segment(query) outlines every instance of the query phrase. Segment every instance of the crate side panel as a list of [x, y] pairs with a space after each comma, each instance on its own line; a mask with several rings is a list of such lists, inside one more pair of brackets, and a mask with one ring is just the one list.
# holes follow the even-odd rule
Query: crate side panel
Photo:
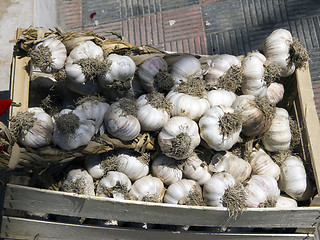
[[320, 208], [314, 208], [310, 207], [289, 209], [277, 209], [273, 208], [267, 209], [249, 209], [240, 214], [237, 220], [230, 219], [227, 210], [223, 208], [184, 206], [172, 204], [154, 203], [135, 201], [119, 201], [112, 199], [96, 197], [80, 196], [73, 194], [33, 188], [29, 187], [8, 184], [5, 197], [4, 208], [11, 209], [16, 209], [33, 212], [41, 212], [61, 215], [99, 219], [110, 219], [131, 222], [136, 222], [160, 224], [185, 225], [195, 226], [232, 227], [262, 227], [266, 228], [273, 227], [287, 227], [314, 228], [320, 215]]
[[4, 216], [2, 226], [4, 230], [1, 234], [1, 237], [5, 238], [22, 239], [40, 239], [45, 240], [66, 239], [89, 240], [102, 239], [111, 240], [116, 239], [129, 240], [153, 239], [154, 240], [173, 239], [195, 240], [193, 239], [208, 240], [212, 239], [221, 240], [243, 239], [268, 240], [280, 239], [287, 240], [302, 240], [313, 239], [313, 234], [256, 234], [244, 233], [240, 234], [234, 233], [219, 233], [197, 232], [175, 232], [163, 230], [157, 230], [151, 229], [149, 230], [141, 229], [119, 228], [103, 227], [68, 224], [43, 221], [17, 218]]

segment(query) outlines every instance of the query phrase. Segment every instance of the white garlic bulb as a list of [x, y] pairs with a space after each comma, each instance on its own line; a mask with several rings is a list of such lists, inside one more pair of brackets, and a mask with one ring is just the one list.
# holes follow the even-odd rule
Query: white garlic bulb
[[142, 155], [139, 156], [138, 154], [128, 151], [121, 151], [116, 157], [117, 171], [123, 172], [125, 174], [133, 181], [145, 176], [149, 173], [149, 167], [148, 163], [150, 159], [150, 156], [146, 154]]
[[97, 187], [96, 192], [96, 196], [107, 197], [111, 197], [116, 199], [120, 199], [122, 200], [128, 198], [128, 194], [130, 190], [132, 185], [130, 180], [124, 173], [115, 171], [109, 171], [106, 176], [99, 181]]
[[169, 203], [185, 205], [203, 205], [203, 200], [201, 188], [198, 182], [195, 181], [190, 179], [182, 179], [172, 184], [168, 187], [164, 197], [164, 202]]
[[88, 195], [93, 196], [95, 195], [94, 188], [93, 178], [89, 175], [87, 171], [80, 169], [72, 169], [68, 174], [66, 178], [63, 182], [61, 187], [62, 191], [80, 194]]
[[293, 41], [291, 33], [288, 30], [284, 29], [276, 29], [267, 37], [263, 43], [262, 49], [265, 56], [280, 66], [282, 70], [281, 75], [282, 77], [286, 77], [292, 74], [295, 70], [295, 65], [290, 59], [290, 50], [291, 44]]
[[250, 153], [249, 158], [249, 162], [252, 167], [252, 170], [253, 174], [262, 175], [268, 175], [278, 180], [280, 175], [280, 168], [265, 151], [261, 148], [259, 150], [255, 149]]
[[284, 86], [280, 83], [278, 83], [274, 82], [270, 84], [267, 90], [266, 96], [270, 103], [274, 105], [275, 105], [280, 102], [283, 98], [284, 94]]
[[[199, 120], [200, 134], [202, 139], [207, 143], [209, 147], [217, 151], [225, 151], [230, 149], [238, 140], [242, 127], [240, 120], [234, 113], [233, 108], [224, 106], [225, 105], [216, 106], [208, 109]], [[227, 126], [223, 124], [230, 124], [230, 123], [234, 124], [231, 126]]]
[[163, 154], [160, 154], [154, 158], [152, 164], [152, 171], [153, 175], [154, 175], [163, 181], [165, 185], [170, 185], [182, 179], [182, 171], [179, 169], [178, 164], [176, 160], [167, 156]]
[[102, 177], [105, 173], [105, 171], [101, 165], [101, 159], [100, 155], [96, 154], [94, 155], [90, 155], [86, 156], [85, 160], [85, 164], [87, 172], [95, 179], [98, 179]]
[[134, 182], [131, 188], [130, 193], [133, 197], [135, 199], [152, 202], [161, 202], [163, 201], [163, 197], [165, 190], [163, 183], [159, 178], [149, 175], [139, 179]]
[[164, 154], [170, 157], [174, 158], [178, 160], [181, 159], [185, 159], [189, 157], [197, 146], [200, 144], [200, 140], [199, 129], [197, 123], [189, 118], [185, 117], [176, 116], [169, 119], [169, 120], [164, 126], [161, 130], [158, 136], [158, 142], [161, 149]]
[[213, 174], [211, 178], [204, 184], [203, 189], [203, 196], [205, 201], [208, 206], [221, 207], [223, 207], [223, 201], [222, 199], [225, 192], [228, 188], [233, 186], [236, 184], [236, 180], [233, 178], [231, 174], [223, 172], [219, 172], [221, 173], [217, 173]]
[[241, 61], [235, 56], [228, 54], [221, 54], [216, 57], [212, 60], [208, 61], [209, 68], [207, 70], [205, 74], [205, 80], [210, 83], [214, 83], [215, 84], [219, 82], [219, 78], [226, 73], [231, 66], [236, 66], [240, 67], [241, 65]]
[[208, 169], [208, 165], [203, 161], [202, 161], [195, 152], [191, 156], [186, 159], [182, 165], [182, 171], [183, 173], [185, 178], [190, 179], [197, 181], [201, 186], [211, 178], [211, 174]]
[[297, 201], [290, 197], [285, 195], [281, 194], [278, 199], [275, 207], [278, 208], [294, 208], [298, 207], [298, 205]]
[[230, 152], [226, 152], [226, 154], [222, 156], [218, 163], [213, 164], [209, 164], [209, 167], [210, 171], [215, 172], [225, 172], [231, 174], [237, 182], [243, 182], [250, 177], [252, 170], [251, 165], [246, 161]]
[[280, 195], [280, 190], [278, 187], [277, 181], [272, 177], [267, 175], [253, 175], [250, 179], [245, 186], [245, 190], [247, 195], [246, 202], [246, 206], [255, 208], [259, 207], [266, 206], [274, 207], [278, 198]]
[[107, 57], [107, 61], [108, 61], [112, 62], [109, 68], [106, 72], [105, 74], [100, 77], [99, 78], [99, 83], [103, 88], [107, 88], [111, 85], [117, 81], [124, 82], [128, 81], [131, 82], [135, 72], [136, 68], [136, 66], [134, 62], [130, 57], [115, 54], [111, 54]]
[[280, 167], [281, 169], [280, 178], [278, 182], [280, 189], [290, 196], [296, 200], [300, 201], [307, 200], [312, 197], [312, 193], [313, 193], [311, 185], [307, 177], [306, 171], [304, 165], [302, 161], [299, 157], [295, 156], [290, 156], [283, 160]]
[[291, 132], [290, 128], [289, 115], [287, 111], [283, 108], [276, 108], [275, 116], [274, 117], [272, 121], [269, 129], [264, 133], [262, 138], [262, 142], [266, 150], [272, 152], [281, 151], [289, 149], [291, 141]]
[[95, 132], [95, 126], [93, 121], [86, 119], [81, 118], [81, 115], [78, 115], [75, 111], [65, 109], [58, 114], [54, 116], [54, 126], [52, 139], [54, 144], [59, 146], [64, 150], [68, 151], [69, 150], [75, 149], [81, 146], [87, 145], [93, 136]]
[[33, 126], [28, 129], [24, 130], [21, 131], [20, 135], [19, 140], [24, 146], [28, 147], [37, 148], [49, 145], [52, 139], [53, 123], [51, 116], [46, 113], [43, 109], [38, 107], [33, 107], [35, 108], [30, 108], [29, 107], [28, 112], [32, 114], [32, 118], [34, 118], [33, 124], [31, 125]]
[[[138, 120], [135, 115], [137, 109], [133, 109], [134, 105], [130, 106], [126, 103], [130, 102], [134, 104], [135, 100], [126, 100], [124, 101], [119, 101], [112, 103], [105, 114], [104, 123], [109, 134], [120, 139], [124, 141], [128, 141], [132, 140], [138, 136], [141, 130], [141, 126]], [[127, 107], [122, 106], [122, 103], [125, 103]], [[130, 111], [133, 110], [133, 112]]]
[[190, 79], [198, 77], [202, 77], [202, 70], [200, 61], [195, 57], [193, 56], [187, 56], [180, 59], [171, 66], [171, 70], [170, 72], [175, 84], [178, 84], [182, 82], [186, 82]]
[[210, 107], [212, 107], [220, 105], [224, 105], [230, 107], [231, 107], [233, 102], [236, 98], [237, 97], [236, 94], [231, 91], [229, 91], [222, 89], [218, 89], [216, 90], [212, 90], [208, 92], [208, 100], [210, 104]]
[[170, 118], [171, 105], [166, 100], [162, 94], [154, 92], [150, 94], [144, 94], [140, 96], [137, 100], [138, 109], [137, 116], [143, 131], [157, 131], [161, 129], [164, 125]]
[[65, 46], [60, 40], [52, 38], [48, 38], [36, 45], [35, 49], [31, 52], [31, 58], [37, 67], [39, 67], [42, 72], [50, 73], [55, 72], [56, 72], [64, 67], [65, 62], [67, 58], [67, 51]]
[[253, 52], [247, 56], [242, 60], [243, 74], [243, 79], [241, 83], [241, 90], [244, 94], [248, 95], [252, 95], [260, 97], [264, 97], [266, 95], [267, 91], [267, 85], [265, 81], [264, 80], [264, 64], [266, 60], [265, 56], [258, 52]]

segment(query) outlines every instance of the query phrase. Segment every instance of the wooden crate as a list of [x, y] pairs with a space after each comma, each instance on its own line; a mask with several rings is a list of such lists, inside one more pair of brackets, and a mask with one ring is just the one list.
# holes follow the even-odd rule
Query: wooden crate
[[[84, 196], [68, 193], [35, 188], [13, 184], [6, 184], [3, 206], [5, 211], [2, 220], [1, 233], [0, 237], [8, 239], [123, 239], [237, 239], [319, 239], [320, 205], [320, 195], [315, 196], [309, 207], [300, 207], [292, 209], [277, 209], [273, 208], [255, 209], [247, 209], [235, 219], [230, 218], [228, 212], [225, 208], [188, 206], [160, 203], [153, 203], [124, 200], [117, 200], [105, 198]], [[296, 114], [303, 134], [302, 150], [303, 158], [311, 163], [318, 192], [320, 181], [320, 132], [319, 123], [313, 99], [313, 90], [309, 70], [297, 70], [291, 85], [291, 95], [294, 100], [290, 106], [290, 112]], [[14, 102], [22, 102], [22, 111], [28, 108], [29, 82], [30, 77], [26, 68], [30, 58], [13, 56], [11, 84], [11, 96]], [[42, 219], [37, 219], [26, 217], [25, 212], [50, 214], [53, 216], [67, 216], [76, 223], [66, 223], [58, 217], [54, 220]], [[104, 226], [100, 220], [114, 220], [127, 223], [122, 226]], [[147, 229], [137, 225], [129, 227], [131, 223], [146, 223]], [[93, 221], [85, 224], [80, 223], [85, 218]], [[15, 210], [24, 211], [20, 215], [11, 213]], [[191, 226], [187, 232], [182, 226]], [[12, 109], [10, 114], [14, 116], [16, 109]]]

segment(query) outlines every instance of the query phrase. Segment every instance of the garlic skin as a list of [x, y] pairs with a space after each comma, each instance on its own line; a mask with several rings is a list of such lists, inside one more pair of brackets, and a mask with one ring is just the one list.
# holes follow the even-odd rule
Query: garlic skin
[[[192, 154], [194, 150], [200, 143], [200, 136], [198, 132], [199, 130], [197, 123], [189, 118], [185, 117], [176, 116], [169, 119], [169, 120], [164, 126], [161, 130], [158, 136], [158, 143], [162, 152], [166, 155], [175, 159], [179, 160], [188, 158]], [[183, 146], [180, 145], [183, 144]]]
[[168, 187], [164, 197], [164, 202], [166, 203], [179, 204], [184, 204], [184, 201], [186, 201], [188, 197], [188, 195], [192, 194], [192, 192], [196, 192], [202, 200], [202, 194], [200, 185], [196, 181], [189, 179], [182, 179], [172, 184]]
[[170, 185], [182, 179], [182, 172], [178, 167], [177, 162], [175, 159], [168, 157], [167, 156], [163, 154], [158, 154], [160, 155], [156, 156], [152, 163], [152, 171], [153, 175], [154, 175], [163, 181], [165, 185]]
[[308, 180], [305, 168], [303, 162], [299, 157], [295, 156], [289, 156], [282, 162], [280, 167], [281, 169], [280, 178], [278, 182], [279, 188], [294, 199], [298, 201], [302, 201], [310, 199], [312, 197], [313, 191], [310, 183]]
[[121, 153], [116, 156], [117, 170], [127, 175], [130, 179], [130, 180], [134, 181], [141, 178], [145, 176], [149, 173], [149, 168], [148, 164], [143, 162], [138, 159], [138, 155], [129, 151], [122, 151]]
[[258, 208], [258, 207], [269, 199], [272, 199], [277, 200], [280, 195], [280, 190], [278, 187], [277, 181], [272, 177], [267, 175], [253, 175], [247, 183], [245, 187], [245, 189], [247, 196], [246, 203], [245, 203], [247, 207]]
[[174, 91], [171, 91], [167, 94], [166, 99], [172, 104], [172, 108], [171, 115], [174, 116], [184, 116], [189, 118], [195, 121], [198, 121], [199, 119], [203, 114], [210, 106], [209, 102], [205, 98], [201, 98], [196, 96], [192, 96], [188, 94], [177, 92], [173, 90]]
[[208, 181], [211, 177], [211, 174], [208, 169], [208, 165], [198, 157], [196, 153], [194, 153], [188, 158], [187, 158], [182, 166], [182, 171], [185, 178], [190, 179], [197, 181], [200, 185], [202, 185]]
[[88, 195], [93, 196], [95, 195], [94, 188], [93, 178], [89, 175], [87, 171], [80, 169], [73, 169], [68, 173], [66, 178], [63, 182], [61, 187], [62, 191], [80, 194]]
[[275, 116], [272, 121], [269, 129], [263, 134], [262, 141], [264, 147], [267, 151], [274, 152], [281, 151], [289, 149], [291, 141], [291, 132], [290, 127], [289, 116], [288, 111], [282, 108], [276, 108]]
[[270, 84], [267, 90], [266, 96], [270, 103], [274, 105], [275, 105], [280, 102], [283, 98], [284, 94], [284, 86], [280, 83], [278, 83], [274, 82]]
[[119, 102], [115, 102], [110, 105], [105, 115], [104, 122], [105, 125], [108, 133], [115, 137], [116, 137], [124, 141], [129, 141], [135, 139], [139, 134], [141, 130], [141, 126], [138, 119], [135, 116], [126, 114], [122, 108], [121, 109], [120, 104]]
[[118, 80], [125, 81], [132, 81], [132, 79], [136, 70], [136, 66], [133, 60], [129, 57], [116, 54], [110, 54], [107, 58], [111, 63], [111, 65], [106, 73], [98, 79], [99, 83], [102, 88], [107, 88], [114, 83], [114, 81]]
[[223, 134], [221, 130], [220, 120], [225, 114], [229, 113], [233, 114], [234, 112], [233, 108], [224, 106], [225, 105], [217, 106], [207, 109], [199, 121], [199, 125], [201, 138], [207, 143], [209, 147], [217, 151], [225, 151], [230, 149], [238, 140], [240, 133], [242, 129], [241, 124], [238, 129], [234, 129], [234, 132], [230, 134]]
[[143, 177], [135, 181], [132, 186], [130, 192], [133, 196], [139, 200], [146, 201], [146, 200], [156, 202], [162, 202], [165, 189], [163, 183], [159, 178], [149, 175], [144, 177]]
[[193, 56], [187, 56], [182, 58], [176, 62], [171, 66], [171, 70], [170, 72], [175, 84], [179, 84], [181, 82], [187, 82], [189, 79], [198, 77], [202, 77], [202, 73], [203, 74], [200, 61], [195, 57]]
[[61, 116], [61, 117], [66, 114], [71, 113], [70, 112], [78, 117], [79, 125], [77, 129], [76, 128], [74, 133], [66, 134], [62, 132], [58, 129], [56, 121], [54, 121], [54, 124], [52, 140], [54, 144], [59, 146], [60, 147], [64, 150], [68, 151], [88, 144], [93, 136], [95, 132], [95, 126], [93, 121], [85, 119], [81, 119], [81, 115], [77, 115], [77, 113], [71, 110], [65, 109], [55, 116]]
[[274, 62], [280, 66], [282, 70], [280, 75], [282, 76], [280, 77], [286, 77], [292, 74], [295, 70], [295, 65], [294, 63], [290, 61], [290, 46], [293, 41], [291, 33], [287, 30], [283, 29], [276, 29], [264, 40], [262, 48], [263, 52], [267, 59], [269, 59]]
[[217, 84], [220, 80], [220, 77], [226, 73], [231, 66], [236, 66], [240, 67], [241, 66], [241, 62], [236, 56], [228, 54], [221, 54], [216, 57], [212, 60], [208, 60], [208, 66], [209, 66], [205, 74], [205, 78], [206, 82], [211, 83]]
[[146, 94], [142, 94], [137, 100], [137, 102], [139, 109], [137, 113], [137, 118], [140, 122], [141, 128], [144, 131], [157, 131], [161, 129], [164, 125], [170, 118], [170, 113], [168, 113], [165, 109], [161, 108], [156, 108], [151, 105], [148, 101], [147, 96]]
[[281, 194], [278, 199], [275, 207], [278, 208], [294, 208], [298, 207], [298, 205], [297, 201], [292, 198], [285, 195], [283, 195]]
[[259, 150], [255, 149], [250, 153], [249, 158], [249, 162], [252, 167], [252, 170], [253, 174], [262, 175], [268, 175], [278, 180], [280, 175], [280, 168], [265, 151], [261, 148]]
[[168, 64], [167, 63], [162, 57], [156, 57], [158, 56], [154, 57], [151, 57], [147, 59], [139, 66], [137, 71], [139, 78], [139, 80], [142, 86], [147, 92], [158, 91], [158, 87], [156, 86], [155, 81], [156, 75], [160, 72], [167, 72], [168, 68]]
[[[96, 192], [96, 196], [105, 197], [109, 197], [105, 194], [105, 190], [111, 189], [117, 185], [118, 184], [125, 187], [128, 192], [130, 191], [132, 185], [130, 180], [124, 173], [115, 171], [109, 171], [105, 177], [100, 180], [97, 186]], [[114, 190], [112, 190], [112, 197], [116, 199], [124, 200], [125, 198], [124, 194], [118, 191]]]
[[106, 113], [109, 107], [109, 104], [101, 101], [92, 100], [88, 100], [83, 103], [77, 106], [74, 111], [77, 115], [84, 115], [80, 118], [83, 118], [94, 121], [95, 128], [95, 132], [96, 134], [99, 130], [104, 120], [105, 116]]
[[102, 62], [104, 60], [102, 48], [97, 45], [91, 41], [87, 41], [82, 43], [71, 51], [67, 59], [65, 68], [67, 76], [67, 85], [70, 90], [76, 92], [80, 94], [85, 94], [89, 93], [91, 94], [100, 91], [99, 86], [95, 83], [91, 81], [86, 81], [88, 80], [85, 75], [83, 71], [81, 66], [76, 62], [85, 59], [95, 59]]
[[220, 207], [224, 207], [223, 206], [222, 198], [225, 193], [226, 189], [236, 184], [236, 180], [233, 178], [231, 174], [224, 172], [220, 172], [212, 175], [212, 177], [204, 184], [203, 189], [203, 196], [205, 201], [208, 206]]
[[50, 73], [56, 72], [64, 67], [67, 57], [67, 51], [65, 46], [60, 40], [52, 38], [47, 38], [49, 39], [46, 39], [42, 42], [36, 45], [35, 50], [39, 49], [40, 46], [44, 47], [48, 47], [50, 52], [51, 52], [51, 62], [45, 69], [41, 68], [42, 73], [43, 72]]
[[86, 156], [85, 161], [85, 166], [87, 171], [94, 179], [98, 179], [102, 177], [105, 173], [105, 171], [102, 167], [100, 163], [101, 163], [100, 155], [96, 154], [94, 155], [90, 155]]
[[240, 113], [242, 117], [242, 133], [247, 136], [253, 137], [261, 134], [265, 132], [269, 129], [271, 122], [268, 117], [257, 105], [255, 96], [251, 95], [241, 95], [236, 98], [233, 103], [232, 106], [236, 112]]
[[220, 105], [224, 105], [230, 107], [231, 107], [233, 102], [236, 98], [237, 97], [236, 94], [231, 91], [229, 91], [222, 89], [218, 89], [216, 90], [212, 90], [208, 92], [208, 100], [210, 104], [210, 107], [212, 107]]
[[265, 81], [264, 80], [264, 64], [266, 60], [265, 56], [258, 52], [253, 52], [247, 56], [242, 60], [243, 74], [243, 79], [241, 83], [241, 91], [246, 95], [252, 95], [260, 97], [264, 97], [266, 95], [267, 91], [267, 85]]
[[250, 177], [252, 170], [252, 168], [250, 164], [246, 161], [241, 158], [238, 157], [230, 152], [226, 152], [226, 154], [220, 159], [218, 163], [213, 164], [209, 164], [209, 170], [215, 173], [216, 172], [225, 172], [231, 174], [237, 182], [243, 182]]
[[27, 130], [23, 130], [20, 135], [19, 140], [24, 146], [33, 148], [37, 148], [49, 145], [52, 139], [53, 123], [51, 116], [46, 113], [43, 109], [38, 107], [33, 107], [35, 108], [30, 108], [27, 110], [35, 115], [32, 116], [36, 119], [35, 120], [32, 127]]

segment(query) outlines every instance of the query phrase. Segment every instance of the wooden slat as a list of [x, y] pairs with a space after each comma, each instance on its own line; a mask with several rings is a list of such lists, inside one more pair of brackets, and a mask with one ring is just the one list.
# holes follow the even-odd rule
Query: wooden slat
[[112, 240], [116, 239], [129, 240], [153, 239], [153, 240], [176, 239], [192, 240], [196, 239], [203, 240], [209, 240], [213, 239], [218, 240], [230, 240], [234, 239], [243, 240], [249, 239], [256, 240], [273, 240], [277, 239], [290, 240], [301, 240], [314, 239], [313, 234], [266, 234], [244, 233], [214, 233], [190, 231], [186, 232], [176, 232], [161, 230], [150, 229], [150, 230], [139, 229], [103, 227], [90, 226], [58, 223], [52, 222], [18, 218], [4, 216], [2, 224], [2, 230], [1, 237], [5, 238], [24, 239], [50, 240], [61, 239], [93, 240], [98, 239]]
[[223, 227], [245, 227], [282, 228], [315, 228], [320, 218], [320, 207], [308, 207], [289, 209], [277, 209], [273, 208], [263, 209], [249, 209], [245, 211], [239, 216], [237, 220], [229, 219], [228, 211], [224, 208], [186, 206], [171, 204], [155, 203], [135, 201], [123, 201], [106, 198], [82, 196], [74, 194], [40, 189], [23, 186], [8, 184], [6, 190], [4, 204], [4, 208], [21, 210], [33, 212], [39, 212], [78, 217], [115, 220], [130, 222], [134, 222], [179, 225]]
[[[28, 109], [29, 91], [29, 75], [27, 71], [28, 67], [28, 64], [30, 60], [30, 57], [24, 57], [18, 56], [16, 51], [14, 51], [12, 62], [11, 76], [10, 83], [10, 97], [13, 101], [17, 103], [21, 103], [21, 107], [11, 107], [10, 111], [9, 112], [9, 117], [11, 117], [15, 115], [18, 111], [24, 111]], [[16, 34], [16, 38], [18, 38], [22, 33], [23, 29], [19, 28], [18, 27]]]
[[303, 122], [303, 126], [304, 130], [308, 136], [303, 140], [307, 140], [308, 153], [310, 156], [315, 178], [316, 183], [318, 192], [320, 192], [320, 129], [318, 117], [316, 109], [314, 102], [314, 96], [309, 68], [304, 69], [297, 69], [296, 72], [297, 85], [298, 95], [300, 106], [300, 110], [301, 118]]

